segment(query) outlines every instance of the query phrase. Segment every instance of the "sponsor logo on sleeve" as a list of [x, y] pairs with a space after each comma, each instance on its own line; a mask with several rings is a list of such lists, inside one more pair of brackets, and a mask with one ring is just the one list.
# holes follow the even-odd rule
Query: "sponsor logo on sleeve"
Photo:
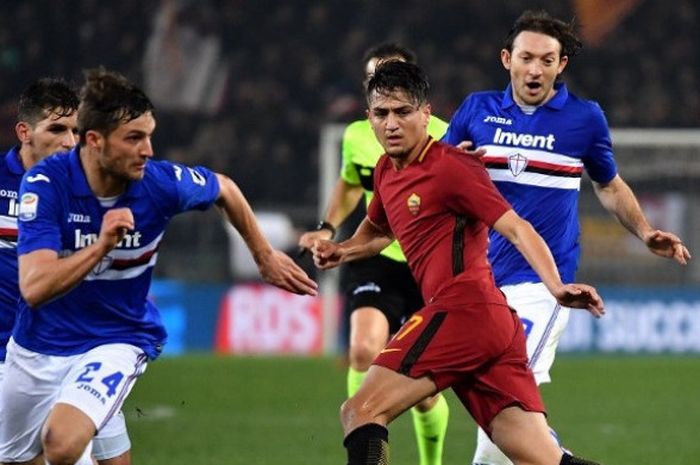
[[39, 197], [36, 193], [27, 192], [22, 195], [20, 204], [19, 213], [19, 219], [23, 221], [30, 221], [36, 218], [37, 210], [39, 201]]
[[37, 174], [32, 176], [28, 176], [26, 179], [28, 183], [45, 182], [50, 183], [50, 179], [46, 175], [39, 173]]

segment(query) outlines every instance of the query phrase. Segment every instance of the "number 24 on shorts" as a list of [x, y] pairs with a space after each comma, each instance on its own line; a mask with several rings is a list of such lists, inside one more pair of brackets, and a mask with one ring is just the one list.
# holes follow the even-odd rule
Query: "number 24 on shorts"
[[[117, 388], [124, 377], [123, 373], [118, 371], [101, 378], [101, 383], [107, 387], [106, 395], [109, 397], [113, 396], [116, 392]], [[91, 383], [95, 378], [96, 373], [102, 366], [101, 362], [92, 362], [85, 365], [85, 369], [75, 381], [77, 383]]]

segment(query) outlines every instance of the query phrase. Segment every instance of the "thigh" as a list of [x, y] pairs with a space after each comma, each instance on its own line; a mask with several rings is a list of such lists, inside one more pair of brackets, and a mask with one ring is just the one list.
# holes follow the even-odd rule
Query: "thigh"
[[72, 357], [61, 357], [49, 356], [29, 351], [16, 344], [13, 339], [8, 344], [8, 353], [5, 365], [5, 379], [0, 397], [0, 405], [2, 405], [2, 421], [0, 421], [0, 461], [13, 462], [29, 461], [41, 453], [41, 429], [60, 392], [60, 385], [70, 368]]
[[109, 459], [114, 459], [121, 456], [130, 450], [131, 444], [127, 429], [123, 412], [120, 410], [108, 420], [104, 427], [99, 431], [93, 442], [93, 454], [96, 459], [101, 462]]
[[346, 404], [352, 406], [350, 415], [344, 415], [345, 419], [344, 424], [346, 434], [362, 424], [372, 422], [382, 424], [387, 424], [402, 413], [427, 397], [436, 393], [437, 389], [433, 381], [428, 377], [412, 378], [380, 366], [371, 366], [359, 390]]
[[472, 375], [501, 354], [511, 343], [514, 335], [519, 326], [519, 322], [510, 309], [506, 305], [483, 304], [459, 304], [459, 298], [456, 304], [443, 302], [429, 305], [414, 314], [399, 330], [380, 353], [374, 363], [413, 378], [428, 376], [435, 382], [439, 390], [445, 389], [461, 379]]
[[511, 406], [517, 406], [526, 411], [537, 412], [545, 412], [544, 405], [531, 370], [527, 367], [527, 358], [525, 350], [525, 338], [523, 330], [518, 326], [518, 317], [513, 314], [513, 320], [517, 330], [509, 346], [497, 357], [491, 360], [471, 376], [452, 386], [456, 395], [474, 418], [478, 425], [490, 434], [490, 426], [493, 419], [505, 408]]
[[98, 434], [112, 416], [121, 409], [123, 403], [133, 386], [137, 378], [145, 371], [147, 364], [147, 357], [141, 349], [128, 344], [109, 344], [94, 348], [81, 356], [72, 367], [61, 386], [58, 402], [74, 406], [88, 416], [94, 424]]
[[538, 384], [549, 382], [551, 378], [549, 372], [554, 361], [557, 346], [563, 332], [565, 331], [570, 309], [560, 306], [542, 283], [524, 283], [524, 284], [504, 286], [501, 289], [506, 296], [508, 303], [517, 313], [522, 322], [527, 339], [527, 352], [529, 363]]

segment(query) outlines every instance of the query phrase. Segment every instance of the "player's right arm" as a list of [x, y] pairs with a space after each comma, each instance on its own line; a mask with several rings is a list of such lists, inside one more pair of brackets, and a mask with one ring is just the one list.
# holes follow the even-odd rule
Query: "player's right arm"
[[127, 231], [134, 229], [134, 220], [131, 210], [127, 208], [119, 208], [107, 211], [104, 216], [97, 241], [90, 245], [66, 257], [60, 257], [56, 251], [51, 249], [39, 249], [19, 256], [18, 260], [19, 272], [19, 285], [22, 296], [31, 307], [37, 307], [69, 291], [83, 280], [92, 269], [121, 241]]
[[378, 254], [391, 243], [394, 239], [392, 235], [373, 223], [366, 216], [351, 238], [341, 243], [337, 243], [325, 240], [319, 240], [314, 243], [312, 250], [316, 266], [322, 269], [327, 269], [335, 267], [342, 263], [370, 257]]
[[[342, 224], [357, 206], [363, 195], [363, 189], [361, 185], [357, 185], [351, 184], [339, 177], [332, 192], [324, 221], [337, 228]], [[325, 228], [320, 230], [306, 232], [299, 238], [299, 246], [306, 249], [310, 249], [316, 240], [329, 240], [333, 238], [333, 231]]]
[[603, 302], [594, 287], [583, 284], [563, 284], [549, 247], [529, 222], [521, 218], [511, 209], [504, 213], [493, 225], [493, 229], [510, 241], [519, 251], [542, 280], [546, 287], [559, 303], [567, 307], [584, 308], [598, 318], [604, 314]]

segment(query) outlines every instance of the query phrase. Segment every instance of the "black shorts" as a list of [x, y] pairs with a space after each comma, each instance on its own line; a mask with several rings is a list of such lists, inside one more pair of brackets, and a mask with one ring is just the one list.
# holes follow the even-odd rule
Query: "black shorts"
[[360, 307], [371, 307], [379, 309], [388, 319], [391, 334], [395, 333], [400, 328], [404, 321], [423, 306], [423, 300], [408, 266], [405, 262], [397, 262], [383, 256], [379, 255], [365, 260], [350, 263], [348, 268], [350, 280], [346, 293], [350, 313]]

